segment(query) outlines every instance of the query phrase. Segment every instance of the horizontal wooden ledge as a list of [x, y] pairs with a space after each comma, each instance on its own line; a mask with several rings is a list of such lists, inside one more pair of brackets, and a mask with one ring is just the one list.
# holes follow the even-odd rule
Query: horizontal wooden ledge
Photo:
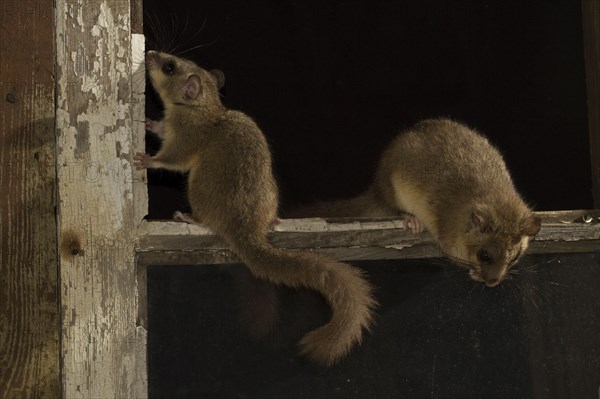
[[[339, 259], [345, 260], [405, 259], [439, 257], [443, 256], [436, 242], [428, 232], [416, 235], [404, 229], [404, 224], [400, 216], [391, 218], [295, 219], [284, 219], [269, 235], [269, 240], [276, 246], [284, 248], [327, 252]], [[169, 221], [143, 221], [138, 230], [136, 248], [139, 265], [178, 265], [234, 263], [239, 261], [235, 254], [230, 250], [221, 238], [213, 234], [208, 227]], [[536, 212], [542, 218], [542, 227], [536, 239], [531, 243], [529, 253], [587, 252], [600, 250], [600, 210]]]

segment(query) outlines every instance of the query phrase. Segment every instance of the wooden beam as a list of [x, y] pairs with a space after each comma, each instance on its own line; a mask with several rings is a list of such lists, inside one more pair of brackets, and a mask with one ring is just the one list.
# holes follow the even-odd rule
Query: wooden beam
[[130, 22], [131, 7], [129, 0], [99, 0], [91, 2], [79, 0], [56, 0], [57, 98], [56, 110], [59, 229], [61, 240], [60, 272], [61, 310], [61, 342], [63, 395], [67, 398], [138, 398], [147, 396], [145, 361], [146, 345], [144, 329], [136, 325], [138, 309], [134, 243], [134, 233], [139, 221], [136, 217], [136, 193], [132, 157], [135, 150], [132, 132], [136, 118], [132, 96], [137, 93], [132, 80], [134, 58]]
[[592, 186], [594, 202], [594, 208], [600, 208], [600, 1], [596, 0], [582, 0], [582, 19], [587, 90], [588, 116], [591, 158]]
[[[294, 219], [284, 220], [269, 236], [271, 242], [278, 247], [329, 252], [339, 259], [346, 260], [402, 259], [439, 257], [443, 256], [436, 242], [428, 232], [416, 236], [404, 230], [403, 221], [397, 218], [388, 219], [384, 218], [334, 219], [328, 220], [316, 218], [312, 219]], [[239, 261], [222, 240], [211, 232], [207, 227], [167, 221], [145, 222], [139, 227], [136, 248], [139, 265], [173, 265], [231, 263]], [[537, 212], [543, 219], [542, 229], [530, 246], [529, 253], [578, 252], [597, 251], [600, 247], [600, 211], [566, 211], [562, 212]]]
[[1, 2], [0, 7], [0, 398], [59, 397], [61, 393], [58, 350], [57, 251], [55, 208], [54, 96], [53, 0], [25, 0], [20, 2]]
[[143, 0], [131, 0], [131, 30], [132, 34], [143, 34]]

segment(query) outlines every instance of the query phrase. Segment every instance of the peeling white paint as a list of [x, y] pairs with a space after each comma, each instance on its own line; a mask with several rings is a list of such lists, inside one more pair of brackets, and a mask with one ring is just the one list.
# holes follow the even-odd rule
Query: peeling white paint
[[403, 244], [399, 244], [386, 246], [383, 248], [390, 249], [401, 250], [407, 248], [413, 247], [413, 244], [405, 243]]
[[81, 32], [84, 32], [83, 12], [83, 8], [80, 6], [77, 11], [77, 16], [76, 18], [77, 22], [81, 29]]
[[[63, 396], [68, 397], [145, 397], [145, 360], [141, 367], [136, 364], [144, 359], [145, 349], [128, 344], [128, 337], [136, 337], [137, 297], [131, 294], [136, 288], [134, 257], [134, 229], [137, 225], [132, 216], [135, 190], [131, 168], [133, 120], [144, 117], [133, 116], [131, 55], [132, 47], [129, 22], [130, 3], [105, 0], [91, 3], [81, 0], [57, 0], [56, 21], [58, 94], [57, 107], [59, 196], [61, 226], [77, 228], [82, 233], [83, 253], [75, 262], [61, 263], [60, 274], [63, 303], [67, 314], [77, 313], [77, 323], [63, 320]], [[83, 127], [87, 132], [77, 131]]]
[[104, 28], [114, 28], [114, 24], [112, 18], [112, 13], [107, 7], [106, 2], [105, 4], [104, 2], [100, 4], [100, 12], [97, 18], [96, 22], [96, 26], [98, 26]]
[[[145, 152], [145, 66], [144, 62], [145, 46], [145, 37], [141, 34], [133, 34], [131, 38], [131, 66], [132, 74], [131, 78], [132, 92], [131, 102], [132, 104], [132, 127], [133, 137], [131, 153], [140, 152]], [[130, 175], [133, 181], [134, 220], [141, 222], [147, 213], [148, 209], [148, 195], [146, 183], [147, 180], [146, 171], [133, 171], [130, 163], [129, 165]]]

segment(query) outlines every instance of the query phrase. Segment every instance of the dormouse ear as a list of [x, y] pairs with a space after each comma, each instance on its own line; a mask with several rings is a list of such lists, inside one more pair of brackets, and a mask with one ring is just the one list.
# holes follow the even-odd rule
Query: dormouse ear
[[541, 218], [536, 216], [529, 216], [529, 217], [525, 219], [525, 221], [523, 229], [522, 234], [531, 237], [537, 235], [541, 227]]
[[488, 215], [480, 209], [476, 209], [471, 212], [470, 219], [470, 229], [473, 229], [480, 233], [485, 233], [491, 231], [490, 219], [489, 215]]
[[195, 100], [199, 96], [201, 89], [201, 81], [199, 76], [195, 75], [191, 75], [183, 87], [183, 94], [186, 99]]
[[209, 73], [216, 79], [217, 85], [217, 89], [219, 90], [224, 86], [225, 82], [225, 78], [224, 74], [221, 70], [217, 69], [212, 69]]

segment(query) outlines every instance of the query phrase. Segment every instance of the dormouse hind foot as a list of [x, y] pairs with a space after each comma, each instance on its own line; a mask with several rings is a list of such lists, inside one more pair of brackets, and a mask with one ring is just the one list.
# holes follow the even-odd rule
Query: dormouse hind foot
[[405, 230], [410, 229], [413, 234], [416, 234], [421, 233], [426, 230], [426, 228], [424, 224], [415, 216], [411, 214], [406, 214], [403, 218]]
[[195, 220], [189, 213], [185, 213], [178, 211], [176, 211], [173, 215], [173, 220], [178, 222], [182, 222], [192, 224], [201, 224], [201, 223]]
[[283, 222], [277, 217], [275, 217], [271, 222], [269, 228], [271, 229], [269, 230], [274, 230], [276, 226], [280, 225]]

